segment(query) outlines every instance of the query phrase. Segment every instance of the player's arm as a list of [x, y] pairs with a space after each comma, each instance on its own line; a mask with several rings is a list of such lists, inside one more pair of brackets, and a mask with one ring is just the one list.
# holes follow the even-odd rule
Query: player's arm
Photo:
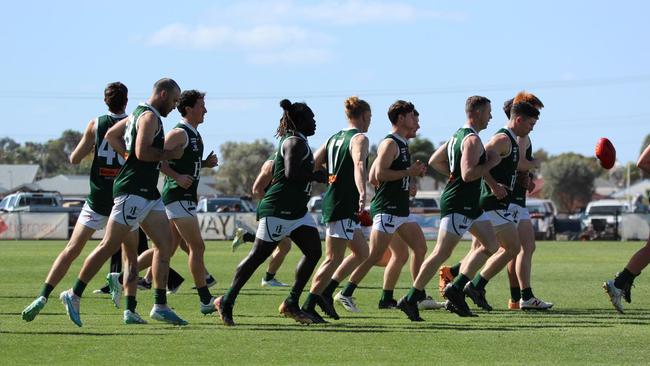
[[518, 137], [517, 140], [519, 148], [520, 156], [517, 168], [518, 171], [522, 171], [524, 172], [532, 170], [539, 169], [540, 165], [539, 161], [535, 159], [529, 161], [525, 156], [525, 151], [529, 148], [530, 144], [530, 140], [528, 136], [524, 137]]
[[[169, 131], [165, 137], [164, 150], [173, 150], [179, 147], [184, 148], [187, 142], [187, 134], [183, 129], [176, 128]], [[180, 186], [185, 189], [190, 187], [194, 179], [191, 175], [181, 174], [177, 172], [171, 167], [167, 161], [163, 161], [160, 168], [162, 173], [171, 178]]]
[[650, 144], [649, 146], [645, 148], [643, 152], [640, 156], [637, 162], [637, 167], [642, 170], [646, 173], [650, 173]]
[[271, 183], [273, 176], [274, 160], [266, 160], [262, 166], [259, 173], [254, 182], [252, 189], [252, 197], [255, 199], [259, 199], [263, 197], [265, 193], [265, 188]]
[[135, 149], [136, 158], [142, 161], [151, 162], [168, 160], [181, 158], [183, 151], [183, 146], [181, 145], [176, 146], [172, 151], [165, 148], [161, 149], [152, 146], [154, 138], [159, 126], [158, 121], [154, 114], [151, 112], [146, 112], [139, 117], [137, 128], [138, 128], [138, 132], [136, 136]]
[[368, 178], [369, 182], [372, 186], [377, 187], [379, 184], [380, 183], [377, 177], [375, 165], [376, 159], [375, 159], [369, 170]]
[[[492, 158], [492, 163], [498, 161], [500, 162], [502, 156], [508, 153], [512, 148], [509, 137], [504, 134], [497, 134], [487, 143], [485, 147], [488, 158], [488, 162]], [[504, 185], [495, 180], [490, 173], [490, 168], [484, 173], [483, 178], [497, 199], [504, 199], [507, 195], [507, 191]], [[495, 167], [498, 163], [491, 166]]]
[[96, 126], [96, 122], [93, 118], [88, 124], [80, 141], [75, 148], [71, 154], [69, 159], [70, 163], [75, 164], [79, 164], [88, 154], [92, 152], [95, 144]]
[[366, 189], [367, 181], [366, 162], [368, 154], [369, 142], [367, 137], [363, 134], [359, 134], [352, 139], [351, 144], [351, 152], [354, 168], [354, 177], [355, 185], [359, 193], [359, 209], [362, 210], [365, 208], [366, 200]]
[[377, 179], [381, 182], [396, 181], [408, 176], [421, 176], [426, 168], [423, 163], [417, 161], [408, 168], [403, 170], [394, 170], [389, 168], [398, 153], [398, 148], [396, 143], [390, 139], [384, 139], [378, 147], [378, 156], [374, 163], [376, 165], [375, 170]]
[[447, 176], [451, 174], [449, 165], [449, 161], [447, 153], [447, 148], [448, 142], [446, 142], [438, 148], [431, 156], [428, 163], [433, 169]]
[[479, 137], [475, 135], [470, 135], [464, 139], [462, 144], [461, 165], [461, 178], [466, 182], [470, 182], [485, 176], [487, 174], [489, 174], [489, 170], [496, 166], [500, 160], [499, 155], [493, 152], [487, 154], [487, 159], [485, 163], [479, 165], [479, 161], [484, 149]]
[[304, 159], [309, 155], [309, 148], [304, 140], [296, 138], [289, 138], [284, 141], [282, 148], [285, 168], [285, 177], [289, 180], [303, 182], [316, 181], [322, 183], [327, 183], [327, 174], [324, 170], [312, 171], [308, 171], [304, 169], [301, 169]]
[[324, 169], [328, 168], [327, 167], [327, 143], [326, 141], [314, 154], [314, 171]]
[[123, 156], [127, 155], [126, 147], [124, 139], [124, 135], [128, 121], [128, 117], [127, 117], [114, 124], [107, 132], [104, 137], [104, 138], [109, 144], [119, 155]]

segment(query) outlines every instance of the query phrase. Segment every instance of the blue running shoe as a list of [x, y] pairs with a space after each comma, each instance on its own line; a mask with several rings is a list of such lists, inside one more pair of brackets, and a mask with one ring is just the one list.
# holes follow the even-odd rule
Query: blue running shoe
[[150, 312], [150, 316], [152, 319], [164, 322], [175, 325], [183, 326], [188, 324], [188, 322], [179, 317], [174, 311], [165, 305], [166, 306], [154, 306]]
[[73, 293], [72, 289], [68, 289], [70, 290], [65, 291], [60, 294], [60, 299], [64, 305], [67, 313], [72, 322], [74, 322], [78, 327], [82, 327], [82, 324], [79, 313], [80, 303], [80, 298]]

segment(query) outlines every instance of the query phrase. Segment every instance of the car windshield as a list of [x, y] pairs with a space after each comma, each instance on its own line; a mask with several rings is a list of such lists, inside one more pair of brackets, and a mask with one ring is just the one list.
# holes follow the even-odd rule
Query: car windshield
[[545, 213], [546, 211], [543, 205], [533, 204], [527, 204], [527, 208], [529, 212], [529, 213], [533, 214], [538, 213]]
[[615, 215], [624, 212], [624, 207], [619, 205], [612, 205], [610, 206], [594, 206], [590, 207], [587, 213], [589, 215]]
[[22, 196], [19, 201], [18, 206], [39, 205], [46, 206], [57, 206], [57, 202], [54, 197], [32, 196], [31, 197], [27, 196]]
[[411, 207], [414, 207], [419, 208], [417, 207], [426, 208], [437, 208], [438, 206], [436, 200], [432, 198], [414, 198], [411, 202]]
[[214, 199], [209, 199], [207, 202], [207, 212], [245, 212], [250, 210], [249, 208], [243, 205], [241, 199], [231, 198], [218, 198]]

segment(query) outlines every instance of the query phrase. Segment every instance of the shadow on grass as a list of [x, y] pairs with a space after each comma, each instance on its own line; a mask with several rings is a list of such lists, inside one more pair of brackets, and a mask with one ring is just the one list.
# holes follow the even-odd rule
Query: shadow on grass
[[[27, 335], [54, 335], [77, 336], [91, 336], [114, 337], [124, 337], [126, 333], [105, 333], [95, 332], [73, 331], [8, 331], [0, 330], [0, 334]], [[169, 334], [148, 332], [138, 332], [137, 335], [164, 336], [173, 334]]]

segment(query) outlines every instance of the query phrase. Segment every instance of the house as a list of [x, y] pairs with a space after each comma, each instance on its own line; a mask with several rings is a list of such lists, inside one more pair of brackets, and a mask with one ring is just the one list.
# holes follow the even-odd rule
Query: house
[[39, 166], [35, 164], [24, 165], [18, 164], [14, 165], [0, 164], [0, 196], [14, 191], [18, 188], [33, 183], [39, 171]]

